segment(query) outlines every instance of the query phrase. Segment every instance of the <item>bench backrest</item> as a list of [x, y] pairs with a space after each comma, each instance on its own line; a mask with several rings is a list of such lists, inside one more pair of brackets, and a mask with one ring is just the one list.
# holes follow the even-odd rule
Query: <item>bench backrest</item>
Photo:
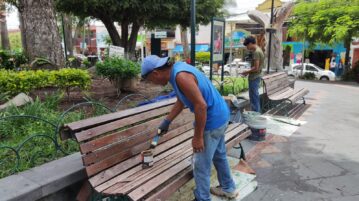
[[279, 73], [275, 73], [263, 76], [262, 79], [264, 84], [264, 88], [267, 95], [268, 96], [269, 96], [286, 88], [290, 87], [290, 82], [289, 82], [287, 73], [283, 72], [277, 72]]
[[[163, 119], [168, 113], [176, 100], [172, 100], [160, 103], [151, 104], [135, 108], [84, 120], [65, 125], [65, 130], [72, 133], [79, 144], [83, 162], [88, 176], [92, 176], [106, 169], [137, 155], [142, 151], [150, 148], [150, 140], [156, 135], [158, 126]], [[169, 132], [160, 139], [159, 144], [178, 136], [193, 128], [193, 116], [187, 108], [171, 123]]]

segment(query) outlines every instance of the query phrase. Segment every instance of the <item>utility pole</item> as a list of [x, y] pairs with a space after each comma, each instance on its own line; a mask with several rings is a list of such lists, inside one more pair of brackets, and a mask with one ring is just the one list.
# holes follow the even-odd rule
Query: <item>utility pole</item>
[[191, 0], [191, 65], [194, 66], [195, 66], [195, 47], [196, 43], [195, 41], [196, 23], [196, 0]]

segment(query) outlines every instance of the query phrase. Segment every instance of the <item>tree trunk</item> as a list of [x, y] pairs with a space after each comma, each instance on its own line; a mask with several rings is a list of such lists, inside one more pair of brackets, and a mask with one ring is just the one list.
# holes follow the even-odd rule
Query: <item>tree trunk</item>
[[21, 37], [22, 48], [25, 49], [26, 44], [26, 40], [24, 28], [24, 23], [21, 13], [20, 15], [20, 11], [18, 14], [20, 26], [18, 27], [20, 27]]
[[121, 48], [122, 46], [125, 50], [125, 53], [129, 52], [128, 51], [128, 29], [129, 23], [127, 21], [123, 21], [122, 23], [121, 21]]
[[127, 48], [128, 46], [128, 54], [130, 59], [134, 59], [135, 55], [135, 51], [136, 47], [137, 38], [140, 27], [139, 23], [133, 23], [131, 31], [130, 38], [129, 37]]
[[350, 37], [347, 38], [344, 42], [344, 47], [346, 48], [345, 59], [344, 72], [347, 72], [349, 69], [350, 68], [349, 63], [350, 51], [352, 39], [351, 35]]
[[119, 34], [114, 24], [114, 20], [113, 22], [110, 18], [103, 16], [105, 17], [101, 17], [100, 19], [104, 24], [109, 34], [113, 45], [116, 46], [121, 46], [121, 39]]
[[10, 45], [9, 40], [7, 27], [6, 14], [6, 10], [5, 3], [6, 2], [2, 1], [0, 3], [0, 21], [1, 43], [2, 49], [10, 50]]
[[184, 60], [187, 60], [189, 57], [189, 52], [187, 32], [187, 28], [185, 27], [180, 26], [181, 38], [181, 44], [182, 42], [183, 50]]
[[54, 64], [59, 67], [63, 66], [64, 62], [64, 56], [61, 45], [61, 40], [56, 22], [53, 0], [19, 0], [19, 12], [21, 16], [22, 20], [22, 31], [25, 38], [24, 42], [25, 44], [23, 48], [31, 61], [33, 61], [36, 57], [40, 57], [45, 58], [49, 60]]
[[63, 19], [65, 20], [63, 20], [65, 32], [64, 33], [66, 41], [65, 39], [67, 50], [70, 56], [73, 56], [73, 46], [72, 29], [72, 16], [67, 14], [64, 14]]

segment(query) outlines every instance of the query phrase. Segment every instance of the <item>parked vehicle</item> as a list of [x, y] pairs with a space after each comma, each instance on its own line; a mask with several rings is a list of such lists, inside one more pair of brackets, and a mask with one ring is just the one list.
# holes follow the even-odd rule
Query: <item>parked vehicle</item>
[[[313, 73], [317, 79], [322, 80], [333, 81], [337, 80], [336, 79], [335, 73], [329, 70], [324, 70], [314, 64], [310, 63], [305, 63], [303, 64], [293, 64], [291, 65], [289, 71], [288, 69], [288, 74], [289, 76], [298, 77], [305, 74], [306, 73]], [[304, 70], [303, 68], [304, 65]]]

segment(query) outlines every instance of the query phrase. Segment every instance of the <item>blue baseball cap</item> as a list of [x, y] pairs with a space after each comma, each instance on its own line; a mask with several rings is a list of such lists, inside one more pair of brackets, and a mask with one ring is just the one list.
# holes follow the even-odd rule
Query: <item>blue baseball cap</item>
[[165, 57], [161, 58], [155, 55], [150, 55], [146, 57], [145, 57], [142, 63], [141, 70], [141, 76], [144, 78], [150, 73], [157, 68], [164, 66], [168, 61], [169, 59], [169, 57]]

